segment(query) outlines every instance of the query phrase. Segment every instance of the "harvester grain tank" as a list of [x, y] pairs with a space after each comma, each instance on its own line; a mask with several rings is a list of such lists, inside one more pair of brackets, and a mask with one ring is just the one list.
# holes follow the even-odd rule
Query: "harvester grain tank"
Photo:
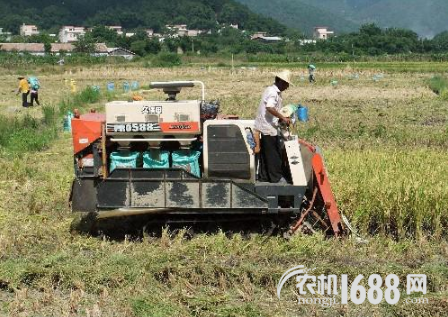
[[[285, 151], [284, 162], [290, 172], [290, 183], [276, 184], [257, 181], [257, 159], [251, 147], [253, 137], [254, 120], [239, 120], [232, 116], [217, 116], [218, 105], [205, 102], [205, 88], [202, 82], [194, 81], [153, 82], [149, 87], [163, 90], [167, 95], [167, 100], [117, 101], [106, 103], [105, 114], [90, 113], [76, 116], [72, 121], [75, 178], [70, 197], [72, 211], [78, 215], [73, 228], [94, 234], [98, 223], [107, 218], [128, 218], [144, 216], [160, 226], [175, 223], [189, 224], [230, 222], [235, 224], [265, 222], [286, 234], [292, 234], [298, 230], [313, 232], [317, 228], [325, 231], [327, 235], [341, 235], [344, 230], [322, 159], [316, 148], [288, 132], [284, 139]], [[180, 100], [176, 98], [183, 88], [191, 88], [201, 86], [201, 100]]]

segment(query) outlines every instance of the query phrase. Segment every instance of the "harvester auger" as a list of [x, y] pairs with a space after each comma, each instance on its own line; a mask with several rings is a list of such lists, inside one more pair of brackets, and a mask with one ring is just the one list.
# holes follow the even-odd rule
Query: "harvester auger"
[[[161, 89], [169, 96], [165, 101], [117, 101], [106, 103], [105, 114], [91, 113], [75, 116], [72, 121], [75, 179], [72, 185], [70, 200], [72, 211], [77, 215], [71, 226], [73, 230], [93, 234], [97, 233], [99, 224], [106, 219], [119, 219], [114, 224], [118, 226], [128, 220], [143, 217], [139, 224], [143, 226], [147, 223], [161, 227], [174, 224], [190, 225], [230, 223], [235, 230], [242, 224], [266, 223], [288, 236], [300, 230], [307, 232], [322, 230], [328, 235], [341, 236], [344, 229], [319, 150], [291, 133], [285, 140], [285, 163], [290, 173], [290, 184], [276, 184], [257, 181], [257, 160], [252, 148], [254, 120], [239, 120], [233, 116], [217, 116], [219, 105], [215, 103], [206, 103], [204, 83], [196, 81], [152, 82], [150, 88]], [[193, 87], [199, 84], [202, 88], [202, 100], [177, 100], [176, 96], [182, 88]]]

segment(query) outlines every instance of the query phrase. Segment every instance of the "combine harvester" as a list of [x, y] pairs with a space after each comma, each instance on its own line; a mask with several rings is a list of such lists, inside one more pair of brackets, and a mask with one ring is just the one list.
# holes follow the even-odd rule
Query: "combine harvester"
[[[332, 193], [321, 155], [317, 153], [315, 147], [289, 133], [285, 140], [285, 164], [290, 168], [291, 184], [274, 184], [257, 181], [256, 156], [251, 148], [254, 120], [240, 120], [231, 116], [216, 119], [217, 107], [206, 103], [204, 83], [196, 81], [152, 82], [150, 87], [163, 90], [169, 97], [164, 101], [116, 101], [105, 104], [105, 114], [93, 113], [82, 115], [77, 114], [72, 120], [75, 178], [72, 185], [70, 201], [72, 210], [77, 216], [72, 224], [72, 230], [93, 234], [97, 234], [99, 224], [106, 219], [115, 218], [118, 226], [130, 219], [141, 219], [159, 227], [175, 225], [221, 224], [230, 223], [232, 228], [239, 228], [241, 224], [268, 225], [270, 234], [274, 231], [290, 236], [299, 230], [307, 232], [322, 230], [328, 235], [340, 236], [345, 231]], [[193, 87], [200, 84], [202, 91], [202, 100], [175, 100], [182, 88]]]

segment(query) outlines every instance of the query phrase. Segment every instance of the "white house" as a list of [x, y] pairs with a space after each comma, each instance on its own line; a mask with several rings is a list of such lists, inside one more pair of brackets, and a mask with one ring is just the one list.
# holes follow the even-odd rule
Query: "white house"
[[24, 24], [20, 26], [20, 35], [23, 36], [27, 36], [38, 35], [39, 33], [37, 26], [33, 25], [26, 25], [24, 22]]
[[154, 36], [154, 30], [152, 29], [146, 29], [145, 31], [148, 37], [151, 38]]
[[334, 31], [332, 31], [328, 30], [328, 27], [315, 27], [313, 36], [318, 39], [326, 40], [329, 37], [333, 35], [334, 35]]
[[108, 53], [108, 56], [118, 57], [122, 57], [127, 60], [131, 60], [135, 57], [135, 53], [132, 52], [123, 48], [115, 47], [117, 48], [109, 48], [107, 49]]
[[83, 27], [68, 26], [64, 26], [60, 29], [59, 34], [59, 41], [62, 43], [69, 43], [78, 41], [78, 38], [86, 34], [85, 28]]
[[11, 32], [4, 32], [2, 27], [1, 29], [0, 27], [0, 36], [4, 36], [6, 39], [6, 41], [10, 41], [12, 34]]
[[304, 45], [312, 44], [316, 44], [316, 40], [310, 39], [299, 39], [298, 41], [299, 45], [303, 46]]
[[251, 36], [251, 38], [252, 40], [265, 37], [267, 36], [267, 32], [257, 32], [255, 33]]
[[200, 31], [202, 30], [198, 30], [192, 29], [187, 31], [187, 36], [190, 37], [196, 37], [203, 32]]
[[122, 26], [106, 26], [108, 29], [116, 31], [116, 32], [118, 35], [122, 35], [123, 33]]
[[164, 26], [169, 30], [172, 31], [179, 36], [186, 36], [188, 35], [188, 31], [187, 26], [186, 24], [179, 24], [177, 25], [168, 25]]
[[267, 36], [267, 33], [265, 32], [257, 32], [251, 36], [251, 40], [254, 40], [262, 42], [269, 43], [279, 42], [283, 40], [283, 38], [276, 36]]

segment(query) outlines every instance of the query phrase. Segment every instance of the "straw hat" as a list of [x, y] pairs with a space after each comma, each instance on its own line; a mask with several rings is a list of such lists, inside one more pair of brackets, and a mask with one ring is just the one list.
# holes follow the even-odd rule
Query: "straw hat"
[[292, 85], [292, 81], [291, 79], [292, 75], [290, 71], [288, 70], [284, 70], [284, 71], [277, 73], [274, 74], [275, 76], [282, 80], [286, 82], [290, 85]]

